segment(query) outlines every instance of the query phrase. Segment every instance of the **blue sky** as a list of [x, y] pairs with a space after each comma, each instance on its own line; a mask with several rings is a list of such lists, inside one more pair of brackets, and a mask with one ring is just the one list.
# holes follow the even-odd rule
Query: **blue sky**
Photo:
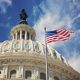
[[73, 31], [74, 31], [74, 33], [69, 40], [63, 42], [59, 42], [48, 44], [54, 48], [65, 57], [66, 57], [66, 58], [71, 66], [79, 72], [80, 72], [80, 36], [79, 38], [80, 32], [80, 0], [0, 0], [0, 32], [1, 36], [0, 38], [0, 42], [3, 42], [5, 40], [9, 40], [10, 38], [9, 34], [12, 27], [13, 27], [17, 24], [19, 23], [20, 19], [19, 20], [19, 15], [22, 8], [23, 10], [23, 7], [26, 11], [28, 15], [28, 21], [29, 25], [33, 27], [35, 30], [37, 35], [36, 36], [36, 40], [42, 42], [40, 43], [44, 43], [44, 26], [45, 28], [46, 26], [47, 30], [53, 30], [61, 28], [69, 29]]

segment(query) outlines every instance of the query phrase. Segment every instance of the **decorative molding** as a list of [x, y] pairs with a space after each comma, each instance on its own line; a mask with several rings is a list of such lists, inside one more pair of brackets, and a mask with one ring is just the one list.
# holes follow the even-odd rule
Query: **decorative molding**
[[[41, 57], [38, 58], [38, 57], [35, 57], [35, 56], [33, 57], [32, 56], [26, 56], [25, 57], [23, 56], [22, 58], [18, 56], [15, 55], [15, 56], [13, 56], [13, 57], [11, 56], [12, 57], [8, 56], [8, 57], [2, 58], [2, 59], [0, 58], [0, 65], [2, 65], [5, 66], [5, 63], [6, 65], [10, 66], [10, 65], [15, 65], [15, 66], [23, 65], [23, 66], [26, 65], [26, 66], [35, 66], [36, 65], [36, 67], [45, 69], [45, 62], [44, 62], [44, 58]], [[63, 68], [63, 66], [62, 67], [57, 64], [57, 63], [54, 64], [54, 63], [48, 62], [49, 65], [49, 69], [51, 69], [52, 71], [56, 71], [57, 73], [59, 73], [66, 75], [70, 78], [73, 79], [73, 80], [76, 79], [76, 75], [74, 73], [71, 72], [71, 73], [69, 69]], [[15, 56], [16, 56], [16, 57]], [[27, 64], [26, 64], [27, 63]], [[61, 65], [62, 65], [62, 64]]]

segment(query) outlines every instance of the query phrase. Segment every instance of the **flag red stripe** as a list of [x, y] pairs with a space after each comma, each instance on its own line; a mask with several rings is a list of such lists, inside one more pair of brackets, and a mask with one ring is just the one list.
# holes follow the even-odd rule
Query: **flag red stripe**
[[58, 31], [57, 29], [57, 34], [56, 34], [52, 36], [47, 37], [46, 40], [47, 43], [59, 41], [64, 41], [68, 39], [69, 39], [71, 32], [70, 30], [60, 29]]
[[63, 34], [61, 35], [65, 36], [70, 32], [67, 31]]
[[58, 32], [57, 30], [57, 33], [61, 35], [62, 34], [66, 31], [64, 30]]

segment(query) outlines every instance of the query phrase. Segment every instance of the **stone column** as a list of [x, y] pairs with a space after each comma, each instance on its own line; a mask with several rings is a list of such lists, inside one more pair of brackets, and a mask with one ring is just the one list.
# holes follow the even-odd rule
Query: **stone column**
[[20, 41], [22, 38], [22, 30], [20, 30]]
[[19, 66], [18, 76], [19, 78], [23, 78], [23, 66]]
[[38, 68], [34, 68], [32, 74], [32, 79], [36, 80], [39, 79], [39, 75]]
[[[53, 77], [53, 72], [51, 71], [49, 71], [48, 75], [49, 73], [49, 80], [54, 80]], [[61, 78], [61, 80], [62, 80], [62, 79]]]
[[27, 31], [25, 31], [25, 40], [27, 40]]
[[29, 33], [29, 39], [31, 39], [31, 33]]
[[16, 41], [17, 39], [17, 31], [16, 33]]
[[8, 66], [4, 66], [3, 69], [3, 78], [6, 78], [7, 80], [8, 72]]
[[13, 33], [12, 39], [14, 40], [14, 35]]

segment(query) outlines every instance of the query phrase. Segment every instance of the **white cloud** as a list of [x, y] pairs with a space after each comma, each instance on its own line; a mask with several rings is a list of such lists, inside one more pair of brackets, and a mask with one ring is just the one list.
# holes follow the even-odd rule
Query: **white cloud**
[[73, 53], [72, 57], [69, 58], [68, 62], [74, 69], [80, 73], [80, 55], [79, 54], [75, 52], [76, 53]]
[[72, 19], [72, 23], [74, 23], [76, 19], [80, 18], [80, 14], [77, 15], [77, 16]]
[[[63, 27], [67, 28], [71, 28], [72, 27], [71, 22], [72, 24], [72, 20], [69, 15], [67, 15], [61, 19], [60, 18], [60, 14], [59, 13], [60, 11], [57, 7], [54, 12], [53, 10], [52, 12], [52, 10], [50, 7], [46, 8], [44, 3], [43, 5], [43, 1], [39, 6], [45, 14], [40, 16], [40, 17], [35, 24], [34, 27], [36, 31], [37, 37], [35, 38], [39, 41], [43, 42], [44, 40], [44, 27], [46, 27], [48, 31], [49, 30], [53, 30], [58, 29]], [[50, 4], [52, 4], [52, 2], [54, 1], [50, 0], [53, 1], [49, 3], [50, 2], [47, 3], [49, 7], [49, 5], [52, 7]], [[34, 7], [33, 11], [35, 10], [38, 10], [38, 6], [37, 9], [35, 8], [37, 7]], [[67, 27], [64, 26], [69, 26]], [[49, 8], [51, 9], [48, 9]], [[36, 12], [38, 11], [35, 11]], [[36, 15], [37, 14], [35, 14], [35, 15]], [[40, 38], [40, 36], [41, 36], [41, 37]]]
[[[41, 4], [39, 6], [45, 14], [40, 15], [39, 19], [37, 20], [34, 26], [34, 28], [36, 32], [37, 36], [36, 34], [36, 40], [40, 41], [40, 42], [44, 43], [44, 34], [45, 36], [44, 31], [44, 27], [46, 27], [48, 31], [49, 30], [53, 30], [61, 28], [71, 29], [73, 25], [72, 25], [75, 21], [76, 19], [80, 17], [80, 14], [73, 18], [71, 18], [69, 14], [63, 15], [65, 16], [61, 18], [60, 12], [62, 12], [60, 10], [62, 6], [60, 5], [62, 5], [61, 1], [57, 0], [58, 2], [54, 4], [54, 2], [55, 0], [54, 1], [52, 0], [48, 1], [48, 0], [44, 3], [45, 2], [41, 2]], [[36, 12], [39, 11], [38, 7], [34, 7], [33, 11], [35, 14], [36, 15], [37, 15]], [[57, 8], [53, 8], [56, 6], [57, 6]], [[49, 6], [46, 6], [47, 5]]]
[[80, 7], [80, 1], [78, 0], [73, 0], [73, 4], [77, 6], [78, 7]]
[[[48, 31], [49, 30], [53, 30], [57, 29], [62, 28], [72, 29], [73, 23], [74, 23], [76, 19], [80, 17], [80, 15], [75, 16], [77, 17], [72, 18], [68, 15], [70, 14], [67, 14], [62, 17], [61, 18], [60, 11], [61, 13], [62, 2], [60, 2], [64, 0], [58, 1], [60, 0], [56, 0], [57, 3], [53, 2], [53, 0], [47, 0], [46, 3], [42, 2], [41, 3], [39, 6], [45, 14], [40, 15], [39, 19], [37, 20], [34, 26], [34, 28], [36, 32], [36, 40], [41, 41], [39, 42], [44, 43], [44, 39], [45, 41], [44, 37], [45, 33], [44, 32], [44, 27], [46, 27]], [[62, 47], [64, 54], [65, 52], [64, 56], [66, 54], [69, 59], [69, 64], [76, 70], [80, 72], [79, 68], [80, 70], [80, 55], [76, 53], [76, 54], [72, 51], [70, 54], [67, 46], [66, 48], [66, 44], [72, 42], [72, 39], [64, 42], [58, 42], [50, 44], [50, 46], [59, 48]], [[79, 39], [76, 35], [72, 36], [76, 38], [73, 39], [76, 40], [78, 43], [78, 39]], [[35, 9], [33, 10], [38, 10], [38, 6], [37, 9], [36, 8], [35, 6], [34, 8]], [[70, 58], [69, 58], [71, 53], [72, 57]], [[78, 30], [78, 34], [80, 31], [80, 30]], [[34, 14], [37, 15], [36, 13]], [[35, 11], [36, 12], [38, 11]]]
[[0, 13], [5, 13], [6, 12], [8, 7], [12, 5], [12, 0], [0, 0]]

